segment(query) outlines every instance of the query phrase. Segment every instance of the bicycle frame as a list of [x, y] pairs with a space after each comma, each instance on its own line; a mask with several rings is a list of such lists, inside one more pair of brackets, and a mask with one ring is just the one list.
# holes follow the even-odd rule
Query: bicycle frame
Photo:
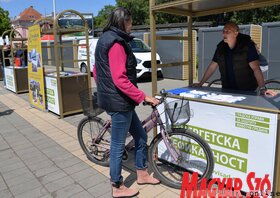
[[[166, 127], [164, 127], [164, 125], [158, 111], [156, 107], [152, 106], [153, 110], [152, 112], [146, 119], [142, 121], [142, 125], [143, 127], [146, 131], [148, 134], [155, 126], [156, 128], [158, 124], [160, 128], [160, 132], [163, 138], [165, 144], [171, 155], [175, 161], [178, 161], [178, 157], [179, 155], [175, 148], [174, 150], [172, 147], [172, 146], [169, 141], [168, 142], [169, 137], [168, 133], [166, 131]], [[126, 150], [130, 150], [132, 149], [134, 145], [134, 141], [132, 140], [125, 146]]]

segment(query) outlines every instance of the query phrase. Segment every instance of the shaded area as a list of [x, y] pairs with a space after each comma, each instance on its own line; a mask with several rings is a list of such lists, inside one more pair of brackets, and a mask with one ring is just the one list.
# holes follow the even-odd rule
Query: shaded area
[[15, 111], [13, 109], [10, 109], [0, 112], [0, 118], [2, 116], [6, 116], [11, 114]]

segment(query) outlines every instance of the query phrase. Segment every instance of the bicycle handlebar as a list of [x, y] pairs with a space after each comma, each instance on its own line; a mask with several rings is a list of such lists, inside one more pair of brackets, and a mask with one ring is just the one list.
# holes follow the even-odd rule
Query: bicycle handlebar
[[145, 101], [142, 103], [144, 106], [149, 105], [153, 107], [155, 107], [162, 103], [162, 101], [163, 103], [168, 94], [165, 90], [166, 89], [162, 89], [160, 92], [161, 98], [157, 99], [161, 102], [157, 105], [156, 106], [152, 106], [152, 104], [148, 102]]

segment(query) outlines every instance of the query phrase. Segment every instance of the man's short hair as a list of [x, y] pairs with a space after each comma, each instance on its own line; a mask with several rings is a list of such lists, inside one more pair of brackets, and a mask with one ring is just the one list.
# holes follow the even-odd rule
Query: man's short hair
[[234, 22], [230, 21], [228, 22], [223, 26], [225, 27], [226, 26], [231, 28], [238, 32], [239, 32], [239, 26]]

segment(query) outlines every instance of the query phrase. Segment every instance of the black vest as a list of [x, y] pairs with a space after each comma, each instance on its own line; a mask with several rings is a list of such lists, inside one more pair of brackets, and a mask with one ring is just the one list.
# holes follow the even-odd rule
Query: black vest
[[95, 52], [96, 79], [97, 88], [98, 94], [98, 105], [105, 110], [114, 112], [119, 111], [130, 111], [134, 109], [136, 104], [135, 102], [124, 94], [114, 85], [111, 74], [110, 70], [108, 54], [110, 49], [115, 43], [119, 43], [123, 46], [127, 56], [126, 65], [126, 72], [127, 76], [131, 83], [137, 86], [136, 68], [137, 64], [136, 59], [128, 43], [130, 40], [134, 39], [126, 33], [114, 27], [109, 28], [111, 29], [102, 34], [98, 41]]
[[[249, 65], [247, 61], [248, 47], [249, 42], [253, 42], [250, 37], [250, 36], [243, 34], [239, 33], [237, 37], [237, 41], [233, 54], [233, 69], [235, 78], [236, 86], [238, 90], [245, 90], [252, 91], [257, 89], [258, 85], [255, 77], [253, 71]], [[221, 41], [217, 46], [217, 59], [221, 76], [222, 83], [222, 87], [225, 88], [229, 88], [228, 86], [226, 72], [226, 63], [225, 59], [228, 46], [224, 41]]]

